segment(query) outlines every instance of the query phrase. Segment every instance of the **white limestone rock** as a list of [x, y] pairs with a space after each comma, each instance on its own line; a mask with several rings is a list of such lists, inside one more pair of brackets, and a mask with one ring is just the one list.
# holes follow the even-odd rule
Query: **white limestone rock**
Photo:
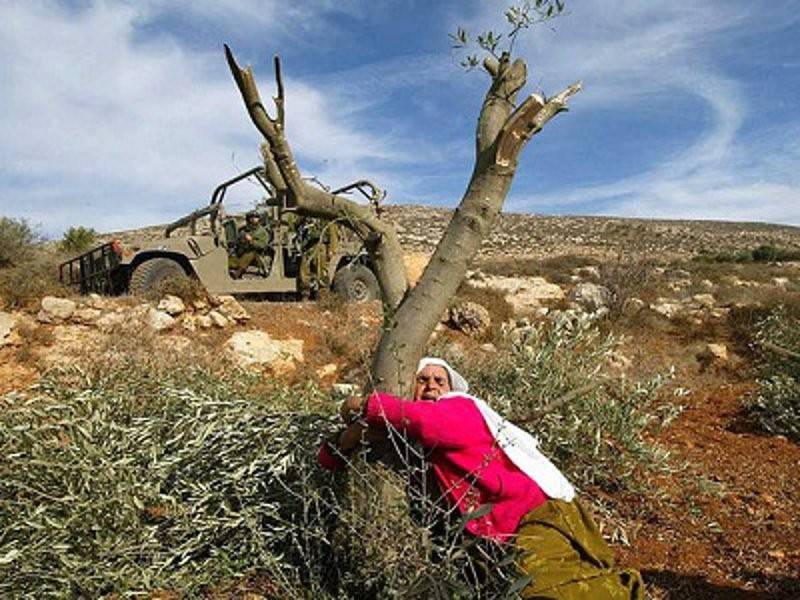
[[153, 309], [151, 308], [145, 318], [146, 324], [156, 332], [166, 331], [174, 327], [176, 323], [176, 319], [163, 310]]
[[704, 289], [708, 291], [714, 290], [715, 286], [715, 285], [712, 281], [708, 279], [704, 279], [699, 282], [699, 286]]
[[209, 304], [204, 298], [199, 298], [192, 301], [192, 308], [197, 312], [202, 312], [208, 310]]
[[82, 304], [86, 307], [97, 310], [103, 310], [107, 307], [108, 301], [102, 296], [96, 293], [91, 293], [84, 298]]
[[229, 323], [228, 319], [216, 310], [212, 310], [207, 315], [214, 327], [225, 328]]
[[75, 311], [77, 306], [75, 302], [68, 299], [51, 296], [45, 296], [41, 301], [41, 309], [36, 317], [39, 321], [47, 323], [56, 322], [60, 322], [69, 319]]
[[576, 285], [570, 293], [568, 297], [570, 301], [574, 302], [584, 309], [591, 311], [595, 311], [603, 307], [607, 307], [612, 301], [613, 295], [609, 288], [604, 286], [589, 282], [584, 282]]
[[316, 370], [316, 374], [319, 379], [324, 379], [333, 376], [338, 370], [338, 366], [334, 363], [329, 363], [320, 367]]
[[646, 305], [644, 301], [636, 297], [628, 297], [624, 302], [622, 306], [622, 313], [628, 316], [632, 316], [639, 313]]
[[716, 300], [712, 294], [695, 294], [692, 298], [693, 303], [703, 308], [712, 309], [716, 304]]
[[265, 332], [258, 330], [235, 332], [226, 343], [226, 348], [237, 363], [242, 367], [263, 366], [269, 366], [277, 373], [285, 372], [294, 368], [296, 363], [304, 361], [303, 348], [303, 341], [295, 339], [279, 340], [274, 339]]
[[183, 329], [188, 332], [195, 332], [197, 328], [197, 319], [194, 315], [188, 314], [181, 319], [180, 324]]
[[450, 308], [449, 313], [449, 321], [455, 328], [472, 337], [478, 337], [487, 331], [491, 324], [491, 320], [489, 312], [485, 307], [477, 303], [468, 301], [463, 301]]
[[166, 295], [158, 304], [158, 310], [165, 312], [171, 316], [175, 317], [186, 311], [186, 307], [182, 299], [173, 295]]
[[99, 320], [102, 315], [102, 310], [97, 309], [86, 306], [76, 309], [71, 318], [72, 322], [85, 325], [93, 325]]
[[497, 290], [504, 294], [506, 300], [511, 306], [515, 316], [528, 315], [540, 308], [542, 301], [561, 300], [566, 295], [559, 285], [551, 283], [541, 277], [519, 277], [485, 276], [480, 279], [470, 279], [470, 284], [478, 288]]
[[680, 314], [684, 311], [684, 306], [677, 302], [669, 301], [659, 298], [656, 302], [650, 305], [650, 309], [659, 314], [660, 314], [668, 319], [672, 319]]
[[729, 358], [728, 350], [726, 344], [714, 343], [708, 343], [698, 357], [702, 361], [713, 363], [718, 363], [727, 362]]
[[250, 315], [233, 296], [227, 295], [222, 295], [217, 298], [219, 305], [217, 309], [219, 313], [230, 321], [241, 322], [246, 321], [250, 319]]
[[108, 331], [123, 324], [127, 320], [126, 313], [114, 311], [103, 314], [95, 321], [95, 325], [103, 331]]
[[214, 326], [214, 322], [209, 315], [197, 315], [195, 319], [197, 326], [203, 329], [209, 329]]
[[11, 344], [12, 340], [12, 334], [17, 324], [17, 317], [10, 313], [0, 311], [0, 347]]

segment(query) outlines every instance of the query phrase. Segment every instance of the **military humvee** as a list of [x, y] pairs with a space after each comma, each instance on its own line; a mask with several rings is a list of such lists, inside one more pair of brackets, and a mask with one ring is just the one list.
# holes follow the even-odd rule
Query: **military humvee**
[[[208, 205], [166, 226], [163, 238], [126, 241], [115, 240], [101, 245], [60, 265], [61, 282], [81, 287], [81, 293], [119, 294], [123, 293], [142, 294], [156, 289], [169, 279], [195, 278], [212, 294], [259, 295], [278, 297], [301, 296], [300, 270], [304, 254], [314, 250], [317, 262], [310, 282], [303, 282], [302, 287], [315, 292], [328, 287], [348, 301], [363, 302], [380, 297], [379, 286], [363, 244], [351, 231], [336, 223], [315, 222], [316, 229], [336, 228], [336, 235], [319, 236], [317, 240], [303, 239], [309, 220], [301, 218], [277, 199], [266, 179], [263, 167], [255, 167], [220, 184], [214, 191]], [[234, 278], [229, 270], [228, 257], [235, 252], [238, 235], [244, 220], [226, 214], [222, 203], [229, 187], [248, 179], [257, 181], [264, 189], [266, 198], [257, 209], [261, 223], [271, 236], [268, 250], [239, 278]], [[184, 235], [172, 236], [179, 229], [186, 230]], [[309, 241], [323, 246], [309, 249]]]

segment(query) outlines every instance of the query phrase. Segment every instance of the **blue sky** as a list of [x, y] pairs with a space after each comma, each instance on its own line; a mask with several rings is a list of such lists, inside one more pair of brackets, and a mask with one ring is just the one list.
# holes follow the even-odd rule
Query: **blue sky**
[[[272, 55], [282, 55], [287, 99], [287, 129], [302, 170], [335, 187], [366, 176], [388, 190], [387, 202], [456, 206], [471, 172], [475, 122], [489, 79], [480, 70], [464, 73], [446, 35], [459, 25], [476, 32], [491, 27], [502, 29], [503, 1], [228, 0], [42, 1], [0, 1], [0, 42], [5, 53], [0, 75], [0, 215], [27, 218], [51, 236], [77, 224], [108, 231], [166, 222], [204, 204], [216, 183], [258, 163], [259, 136], [248, 120], [223, 58], [222, 43], [231, 45], [241, 62], [253, 64], [264, 96], [272, 94]], [[516, 45], [517, 54], [529, 61], [529, 91], [554, 94], [578, 79], [586, 88], [571, 101], [572, 110], [554, 120], [525, 149], [505, 210], [515, 212], [758, 221], [800, 225], [800, 26], [800, 1], [715, 0], [701, 3], [679, 0], [567, 1], [568, 15], [530, 32]], [[231, 209], [245, 209], [259, 196], [256, 188], [245, 186], [231, 201]]]

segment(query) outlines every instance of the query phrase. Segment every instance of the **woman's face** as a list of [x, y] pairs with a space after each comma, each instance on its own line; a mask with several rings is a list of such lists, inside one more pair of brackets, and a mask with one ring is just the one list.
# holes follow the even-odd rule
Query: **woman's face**
[[415, 400], [425, 400], [436, 401], [442, 395], [451, 391], [448, 373], [443, 367], [434, 365], [427, 365], [417, 374], [415, 382], [414, 397]]

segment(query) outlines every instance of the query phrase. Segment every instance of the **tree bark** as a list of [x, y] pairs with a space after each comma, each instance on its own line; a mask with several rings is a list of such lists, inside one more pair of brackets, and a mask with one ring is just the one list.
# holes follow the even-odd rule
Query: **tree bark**
[[424, 351], [430, 335], [465, 276], [467, 268], [494, 224], [510, 188], [517, 166], [518, 157], [525, 144], [551, 118], [565, 109], [566, 100], [582, 88], [578, 82], [548, 102], [538, 95], [532, 95], [514, 111], [515, 94], [525, 85], [526, 64], [519, 59], [511, 64], [505, 54], [500, 61], [484, 61], [485, 70], [492, 76], [492, 84], [485, 98], [477, 126], [475, 166], [465, 194], [420, 280], [391, 318], [373, 358], [372, 371], [374, 387], [398, 395], [408, 395], [416, 366]]

